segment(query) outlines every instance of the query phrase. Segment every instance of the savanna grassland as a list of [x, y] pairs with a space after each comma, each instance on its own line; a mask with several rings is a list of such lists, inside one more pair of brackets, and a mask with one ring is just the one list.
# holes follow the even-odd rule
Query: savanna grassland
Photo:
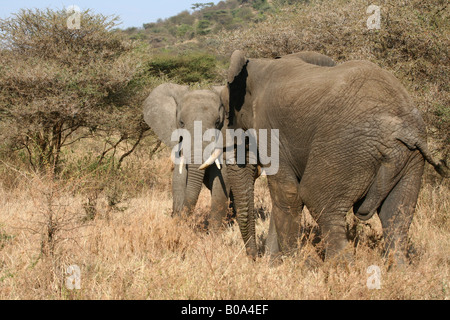
[[[107, 196], [102, 196], [96, 201], [95, 216], [88, 216], [86, 200], [75, 191], [83, 181], [60, 184], [47, 176], [24, 176], [15, 190], [7, 192], [2, 189], [0, 204], [1, 278], [0, 299], [449, 299], [450, 222], [448, 216], [450, 209], [448, 186], [425, 184], [421, 192], [410, 235], [417, 251], [412, 265], [399, 269], [389, 269], [381, 257], [381, 228], [376, 217], [366, 223], [355, 224], [349, 214], [349, 236], [354, 239], [355, 246], [350, 246], [355, 253], [355, 261], [349, 266], [328, 262], [311, 265], [306, 258], [317, 254], [309, 234], [305, 235], [303, 250], [285, 258], [281, 264], [272, 266], [268, 256], [264, 255], [255, 261], [247, 258], [237, 224], [232, 224], [217, 235], [207, 234], [201, 226], [210, 206], [208, 190], [203, 190], [194, 216], [187, 220], [171, 219], [171, 202], [170, 184], [172, 167], [167, 149], [151, 159], [142, 150], [132, 157], [139, 165], [138, 176], [153, 172], [154, 187], [142, 190], [139, 195], [128, 198], [113, 206]], [[255, 204], [260, 214], [257, 223], [258, 246], [263, 251], [271, 205], [265, 176], [256, 182]], [[81, 271], [81, 290], [67, 290], [65, 284], [67, 277], [66, 270], [69, 265], [78, 265]], [[367, 282], [372, 274], [366, 271], [372, 265], [380, 266], [381, 274], [380, 290], [368, 290]], [[304, 211], [306, 224], [311, 223]]]
[[[351, 264], [319, 260], [320, 244], [316, 244], [314, 223], [305, 208], [302, 219], [306, 231], [300, 240], [303, 248], [274, 265], [264, 252], [271, 208], [266, 176], [256, 180], [255, 204], [258, 215], [256, 232], [261, 255], [254, 261], [247, 257], [237, 224], [233, 220], [217, 235], [206, 233], [203, 222], [209, 211], [209, 192], [203, 188], [193, 216], [181, 219], [171, 217], [172, 206], [170, 150], [159, 142], [142, 120], [141, 104], [151, 89], [164, 82], [171, 81], [201, 87], [222, 83], [229, 53], [235, 49], [244, 49], [250, 56], [267, 58], [302, 50], [314, 50], [330, 56], [338, 62], [353, 59], [368, 59], [394, 73], [406, 87], [424, 116], [429, 134], [429, 145], [435, 158], [447, 158], [449, 149], [449, 7], [438, 1], [380, 1], [382, 12], [382, 29], [369, 32], [365, 27], [367, 1], [259, 1], [244, 3], [229, 0], [219, 8], [212, 6], [136, 30], [116, 31], [113, 19], [87, 12], [83, 12], [84, 33], [75, 36], [66, 30], [64, 12], [24, 12], [20, 19], [0, 22], [2, 43], [11, 45], [0, 52], [0, 299], [353, 299], [429, 299], [446, 300], [450, 298], [450, 185], [427, 164], [415, 214], [409, 233], [415, 251], [411, 265], [391, 269], [381, 255], [383, 242], [380, 222], [376, 216], [367, 222], [357, 221], [348, 213], [349, 250], [355, 254]], [[80, 268], [80, 289], [69, 290], [67, 268], [74, 265]], [[379, 289], [368, 289], [374, 274], [367, 271], [370, 266], [380, 267]], [[21, 31], [41, 25], [32, 37], [25, 36]], [[170, 41], [160, 48], [165, 38]]]

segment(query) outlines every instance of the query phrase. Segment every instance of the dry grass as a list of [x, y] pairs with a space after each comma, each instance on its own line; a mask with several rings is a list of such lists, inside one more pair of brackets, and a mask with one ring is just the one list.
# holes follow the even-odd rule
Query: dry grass
[[[358, 245], [355, 250], [355, 262], [349, 266], [337, 265], [331, 261], [314, 268], [308, 266], [304, 257], [315, 250], [308, 243], [304, 250], [286, 258], [278, 266], [271, 266], [269, 257], [263, 256], [252, 262], [246, 255], [236, 223], [218, 235], [209, 235], [197, 227], [201, 217], [208, 211], [209, 197], [207, 190], [203, 190], [197, 208], [197, 216], [189, 221], [180, 221], [171, 218], [170, 169], [166, 155], [163, 153], [151, 163], [159, 169], [159, 181], [166, 187], [148, 189], [139, 196], [126, 200], [121, 210], [108, 207], [105, 199], [98, 200], [96, 219], [86, 221], [82, 197], [73, 192], [76, 185], [61, 185], [39, 177], [27, 177], [18, 189], [7, 191], [0, 190], [0, 299], [449, 299], [450, 229], [450, 198], [447, 186], [434, 187], [426, 183], [421, 193], [416, 214], [410, 233], [418, 252], [414, 264], [401, 269], [387, 270], [379, 254], [377, 241], [380, 230], [377, 221], [357, 225]], [[265, 179], [257, 180], [255, 204], [261, 213], [268, 214], [271, 206]], [[81, 270], [81, 289], [70, 291], [65, 286], [66, 270], [69, 265], [78, 265]], [[369, 275], [366, 269], [371, 265], [378, 265], [381, 270], [381, 290], [369, 290], [366, 285]], [[268, 231], [268, 220], [259, 218], [257, 224], [258, 243], [261, 247]], [[52, 237], [49, 238], [49, 221], [53, 222]]]
[[[218, 235], [207, 234], [201, 227], [203, 218], [208, 213], [209, 199], [208, 191], [203, 189], [194, 217], [181, 221], [170, 217], [172, 203], [170, 181], [172, 165], [166, 152], [158, 153], [151, 158], [141, 145], [128, 159], [117, 176], [98, 166], [87, 172], [80, 167], [92, 164], [94, 155], [104, 150], [83, 140], [67, 157], [67, 175], [60, 180], [28, 173], [17, 153], [4, 152], [0, 164], [0, 299], [424, 299], [450, 299], [450, 201], [448, 184], [440, 184], [427, 167], [426, 182], [422, 189], [410, 233], [417, 250], [413, 265], [388, 271], [380, 255], [380, 223], [375, 218], [367, 223], [356, 223], [349, 214], [349, 232], [358, 244], [349, 248], [355, 250], [355, 261], [349, 266], [331, 261], [312, 267], [307, 258], [316, 256], [311, 236], [302, 250], [285, 258], [281, 264], [272, 266], [268, 256], [263, 255], [255, 261], [247, 257], [237, 225], [233, 224]], [[365, 26], [367, 1], [317, 0], [282, 10], [275, 16], [255, 26], [222, 34], [214, 43], [215, 50], [224, 55], [237, 48], [244, 49], [250, 57], [268, 57], [303, 50], [314, 50], [330, 55], [339, 62], [351, 59], [368, 59], [391, 71], [403, 82], [426, 117], [433, 150], [437, 150], [445, 156], [448, 145], [448, 53], [448, 10], [443, 1], [415, 0], [401, 5], [392, 0], [381, 0], [383, 29], [370, 33]], [[257, 180], [255, 204], [261, 214], [266, 217], [272, 209], [265, 179]], [[72, 265], [79, 265], [81, 273], [81, 290], [66, 289], [67, 268]], [[367, 267], [377, 265], [381, 270], [381, 290], [369, 290]], [[258, 245], [263, 248], [268, 228], [268, 219], [257, 220]], [[132, 116], [113, 118], [114, 128], [128, 125], [138, 118]], [[40, 72], [46, 74], [57, 67], [54, 63], [47, 66], [49, 71], [34, 62], [31, 77]], [[103, 65], [99, 73], [107, 75], [110, 70], [120, 70], [112, 76], [130, 77], [122, 68], [108, 68]], [[132, 62], [125, 59], [117, 61], [123, 68]], [[60, 104], [66, 107], [69, 95], [64, 94]], [[13, 126], [2, 134], [12, 134], [17, 129]], [[144, 74], [135, 85], [145, 85]], [[311, 222], [305, 209], [305, 223]], [[49, 41], [36, 40], [38, 46]], [[41, 86], [48, 88], [46, 81]]]

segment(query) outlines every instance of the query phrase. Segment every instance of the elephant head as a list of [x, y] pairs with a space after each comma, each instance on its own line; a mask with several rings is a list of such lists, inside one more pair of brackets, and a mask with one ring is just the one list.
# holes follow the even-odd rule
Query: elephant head
[[[189, 86], [167, 83], [155, 88], [144, 102], [144, 118], [147, 123], [157, 135], [162, 142], [173, 149], [178, 148], [175, 152], [181, 151], [179, 166], [174, 170], [172, 183], [173, 199], [173, 215], [179, 215], [183, 212], [190, 213], [195, 206], [203, 183], [213, 192], [214, 188], [218, 190], [212, 201], [212, 211], [218, 211], [217, 206], [219, 206], [223, 212], [228, 193], [219, 165], [208, 172], [198, 169], [203, 160], [203, 151], [211, 142], [203, 142], [203, 135], [207, 129], [213, 129], [224, 130], [225, 112], [218, 93], [223, 87], [215, 87], [211, 90], [189, 90]], [[176, 134], [177, 128], [186, 130], [191, 141], [183, 140], [188, 138]], [[201, 147], [200, 153], [201, 159], [194, 159], [197, 154], [195, 148]], [[215, 180], [220, 180], [217, 187], [212, 187]], [[213, 208], [215, 202], [219, 203]], [[192, 141], [196, 139], [201, 141]]]

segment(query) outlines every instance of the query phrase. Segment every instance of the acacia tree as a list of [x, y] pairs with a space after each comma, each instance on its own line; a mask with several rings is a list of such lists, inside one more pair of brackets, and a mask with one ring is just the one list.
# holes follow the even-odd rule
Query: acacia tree
[[191, 9], [194, 10], [200, 10], [214, 6], [214, 2], [210, 2], [206, 3], [196, 3], [192, 4]]
[[100, 161], [108, 151], [122, 143], [132, 140], [130, 149], [123, 154], [120, 161], [134, 150], [148, 129], [142, 120], [139, 93], [143, 86], [141, 65], [142, 53], [137, 44], [126, 40], [114, 29], [117, 25], [118, 18], [94, 14], [87, 10], [80, 12], [80, 28], [69, 28], [68, 24], [69, 14], [64, 10], [34, 10], [23, 10], [7, 19], [0, 20], [0, 139], [12, 148], [26, 150], [31, 166], [38, 170], [48, 165], [57, 170], [60, 163], [62, 148], [79, 140], [94, 135], [103, 135], [108, 138]]

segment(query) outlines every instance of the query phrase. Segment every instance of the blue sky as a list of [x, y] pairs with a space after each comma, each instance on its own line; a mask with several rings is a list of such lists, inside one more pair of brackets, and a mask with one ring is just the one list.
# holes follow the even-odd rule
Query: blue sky
[[119, 26], [120, 28], [137, 27], [142, 27], [143, 23], [154, 22], [159, 18], [167, 18], [175, 15], [185, 10], [190, 10], [192, 3], [200, 3], [213, 2], [217, 4], [220, 1], [206, 0], [126, 0], [121, 1], [103, 0], [34, 0], [0, 0], [0, 18], [4, 19], [8, 17], [13, 13], [17, 12], [22, 8], [36, 8], [43, 9], [49, 7], [53, 9], [60, 9], [75, 5], [82, 9], [93, 9], [94, 13], [99, 13], [107, 15], [118, 15], [123, 23]]

